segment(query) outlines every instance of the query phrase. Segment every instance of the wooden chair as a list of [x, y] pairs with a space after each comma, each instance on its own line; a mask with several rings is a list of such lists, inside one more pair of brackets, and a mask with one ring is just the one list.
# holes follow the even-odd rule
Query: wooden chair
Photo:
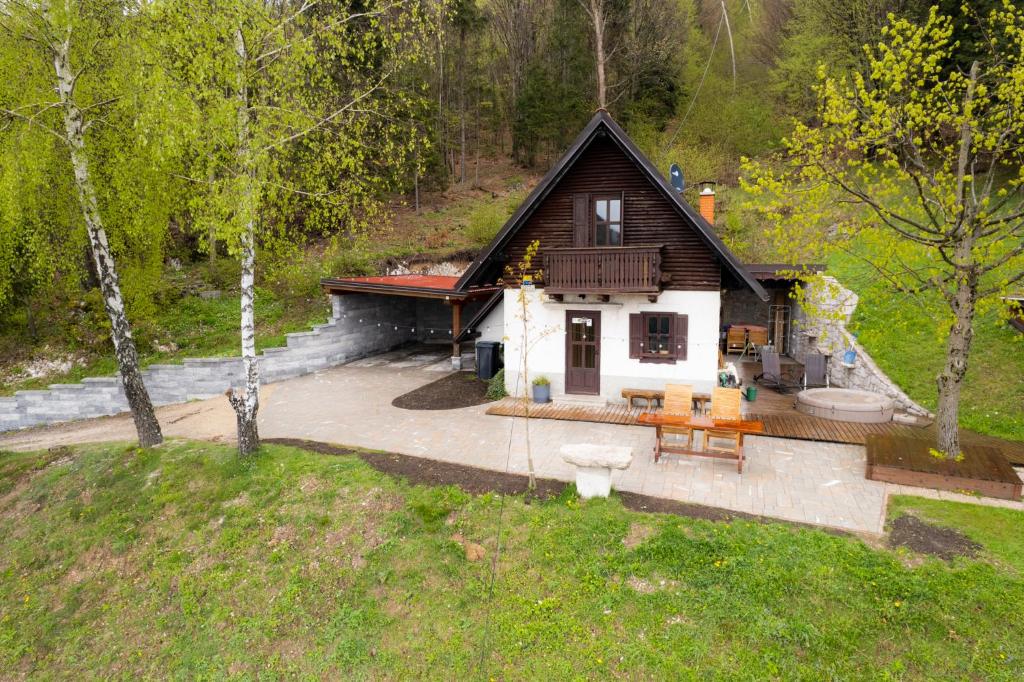
[[734, 325], [728, 328], [727, 332], [726, 353], [741, 352], [745, 349], [747, 341], [747, 333], [745, 327]]
[[[667, 384], [665, 388], [663, 403], [663, 414], [677, 416], [693, 416], [693, 390], [691, 385]], [[687, 449], [693, 447], [693, 429], [689, 427], [673, 426], [663, 426], [662, 431], [662, 436], [666, 444], [678, 445], [678, 440], [673, 439], [673, 443], [668, 443], [667, 435], [673, 436], [681, 440], [684, 436]]]
[[[710, 416], [714, 419], [741, 420], [741, 389], [731, 388], [715, 387], [712, 392], [711, 411]], [[741, 437], [738, 432], [710, 429], [705, 429], [703, 439], [703, 450], [710, 451], [735, 454], [739, 456]], [[728, 441], [729, 445], [719, 445], [712, 441]]]

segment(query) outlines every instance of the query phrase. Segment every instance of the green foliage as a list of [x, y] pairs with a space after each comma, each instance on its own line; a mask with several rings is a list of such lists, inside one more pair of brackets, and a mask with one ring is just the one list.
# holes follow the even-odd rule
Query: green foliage
[[486, 397], [493, 401], [502, 399], [508, 395], [505, 383], [505, 368], [501, 368], [488, 382]]
[[467, 223], [464, 229], [464, 234], [475, 247], [482, 247], [488, 245], [525, 197], [523, 192], [512, 192], [508, 196], [492, 202], [474, 205], [467, 217]]
[[[777, 679], [1014, 679], [1024, 652], [1020, 613], [1024, 605], [1019, 511], [902, 497], [894, 500], [894, 514], [909, 512], [960, 529], [985, 547], [981, 557], [947, 563], [808, 528], [744, 521], [720, 523], [626, 510], [618, 499], [581, 501], [569, 492], [549, 500], [471, 496], [451, 487], [418, 487], [378, 472], [354, 456], [326, 456], [270, 444], [244, 464], [227, 445], [173, 441], [150, 451], [107, 445], [39, 453], [0, 453], [0, 529], [6, 540], [0, 559], [0, 666], [49, 678], [101, 676], [208, 678], [234, 676], [456, 679], [692, 678], [695, 662], [708, 678]], [[455, 533], [486, 548], [484, 561], [467, 561]], [[500, 528], [502, 553], [492, 584], [492, 557]]]
[[532, 385], [537, 386], [550, 386], [550, 381], [547, 377], [543, 376], [535, 376], [532, 381]]
[[37, 308], [39, 326], [65, 326], [66, 307], [47, 305], [55, 297], [65, 304], [92, 286], [81, 208], [78, 203], [64, 135], [63, 111], [53, 105], [56, 82], [51, 54], [39, 39], [40, 31], [63, 33], [67, 26], [73, 65], [78, 69], [74, 97], [86, 118], [85, 155], [131, 318], [144, 318], [154, 314], [153, 297], [159, 289], [168, 224], [175, 205], [172, 195], [176, 162], [159, 144], [153, 144], [153, 133], [143, 112], [148, 57], [142, 47], [142, 27], [136, 16], [111, 3], [76, 0], [39, 12], [12, 2], [0, 31], [0, 113], [0, 131], [0, 322], [13, 306], [25, 305]]
[[837, 74], [822, 64], [819, 75], [817, 120], [810, 124], [798, 123], [786, 142], [786, 151], [769, 162], [748, 162], [745, 189], [764, 200], [758, 206], [772, 226], [770, 232], [790, 262], [804, 262], [832, 253], [864, 248], [867, 262], [895, 296], [917, 299], [946, 328], [945, 360], [936, 375], [939, 448], [952, 457], [960, 452], [957, 430], [960, 388], [968, 370], [976, 319], [1024, 276], [1024, 151], [1017, 141], [1024, 135], [1024, 117], [1008, 114], [1024, 107], [1024, 64], [1018, 58], [1024, 46], [1024, 11], [1008, 2], [984, 17], [965, 4], [962, 20], [976, 22], [991, 38], [984, 60], [973, 61], [967, 74], [956, 67], [959, 44], [954, 38], [958, 21], [932, 9], [920, 24], [892, 15], [877, 45], [866, 47], [864, 70]]

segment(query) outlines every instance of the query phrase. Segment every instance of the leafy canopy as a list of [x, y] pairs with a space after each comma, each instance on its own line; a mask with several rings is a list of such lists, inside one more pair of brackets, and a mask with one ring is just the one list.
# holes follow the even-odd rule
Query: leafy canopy
[[981, 298], [995, 297], [1020, 280], [1024, 265], [1024, 214], [1020, 195], [1024, 185], [1024, 13], [1008, 1], [981, 18], [965, 6], [963, 21], [975, 21], [989, 42], [971, 70], [958, 69], [954, 20], [933, 9], [921, 25], [892, 16], [877, 46], [866, 46], [867, 69], [850, 75], [832, 75], [824, 64], [819, 67], [817, 120], [810, 124], [799, 124], [784, 142], [785, 152], [766, 163], [745, 160], [744, 188], [756, 195], [780, 251], [795, 261], [821, 257], [837, 249], [859, 255], [868, 252], [872, 267], [898, 291], [913, 293], [935, 289], [951, 302], [961, 287], [970, 284]]

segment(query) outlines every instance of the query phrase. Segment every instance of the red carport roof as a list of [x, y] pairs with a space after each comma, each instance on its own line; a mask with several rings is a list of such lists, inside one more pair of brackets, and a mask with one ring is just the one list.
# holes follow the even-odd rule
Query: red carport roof
[[499, 287], [473, 287], [463, 290], [456, 289], [459, 276], [407, 274], [400, 275], [335, 278], [326, 278], [320, 281], [325, 290], [334, 293], [354, 292], [375, 293], [417, 297], [463, 299], [474, 298], [491, 294]]

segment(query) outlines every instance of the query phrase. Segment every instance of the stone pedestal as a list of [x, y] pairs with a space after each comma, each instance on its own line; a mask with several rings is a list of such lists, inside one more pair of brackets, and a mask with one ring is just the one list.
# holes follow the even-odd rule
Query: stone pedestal
[[576, 466], [576, 484], [579, 495], [585, 499], [593, 497], [607, 497], [611, 490], [611, 469], [626, 469], [632, 463], [633, 451], [632, 447], [584, 444], [567, 444], [560, 447], [563, 460]]

